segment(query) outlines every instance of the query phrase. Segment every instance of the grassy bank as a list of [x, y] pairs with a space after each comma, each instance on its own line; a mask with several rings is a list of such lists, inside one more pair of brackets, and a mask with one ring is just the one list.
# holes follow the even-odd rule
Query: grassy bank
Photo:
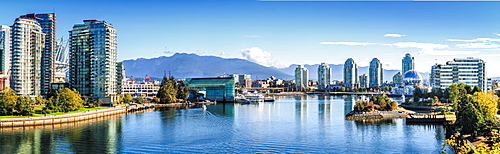
[[[97, 110], [111, 108], [109, 107], [96, 107], [92, 108], [81, 108], [75, 111], [65, 112], [56, 112], [48, 114], [35, 114], [31, 116], [0, 116], [0, 119], [16, 118], [20, 118], [37, 117], [49, 116], [56, 115], [62, 115], [76, 113], [91, 111], [93, 111]], [[36, 105], [35, 110], [40, 110], [45, 106], [37, 106]]]

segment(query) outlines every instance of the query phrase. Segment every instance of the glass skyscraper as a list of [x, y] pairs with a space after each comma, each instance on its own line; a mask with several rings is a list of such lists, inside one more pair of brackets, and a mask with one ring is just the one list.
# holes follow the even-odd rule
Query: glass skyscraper
[[399, 72], [395, 74], [392, 79], [393, 79], [393, 84], [396, 85], [402, 85], [403, 81], [402, 76], [404, 76], [400, 73], [402, 72]]
[[358, 67], [354, 60], [351, 58], [350, 58], [345, 61], [343, 71], [344, 87], [348, 88], [355, 87], [359, 82], [357, 76], [358, 78]]
[[295, 70], [295, 80], [296, 88], [298, 88], [303, 89], [308, 88], [308, 69], [302, 66], [303, 65], [298, 65], [298, 66]]
[[8, 72], [11, 66], [10, 67], [10, 63], [11, 59], [10, 60], [11, 54], [11, 28], [8, 26], [4, 25], [0, 25], [0, 75], [7, 75]]
[[410, 70], [414, 70], [414, 65], [415, 65], [414, 61], [414, 57], [410, 56], [412, 55], [408, 53], [404, 56], [406, 57], [403, 57], [402, 62], [402, 70], [401, 74], [403, 74]]
[[359, 76], [360, 87], [363, 87], [368, 88], [369, 86], [369, 78], [367, 74], [363, 74]]
[[106, 97], [117, 93], [117, 50], [116, 31], [111, 24], [104, 21], [94, 20], [84, 20], [84, 24], [76, 24], [70, 32], [70, 62], [69, 60], [70, 70], [69, 77], [70, 83], [70, 87], [74, 88], [79, 91], [82, 96], [101, 97]]
[[370, 88], [375, 87], [379, 87], [382, 85], [383, 81], [383, 70], [382, 65], [378, 58], [373, 58], [371, 62], [370, 61], [369, 72], [369, 86]]
[[331, 80], [331, 67], [326, 63], [320, 63], [322, 64], [318, 66], [318, 87], [319, 89], [323, 89], [327, 87], [330, 84]]

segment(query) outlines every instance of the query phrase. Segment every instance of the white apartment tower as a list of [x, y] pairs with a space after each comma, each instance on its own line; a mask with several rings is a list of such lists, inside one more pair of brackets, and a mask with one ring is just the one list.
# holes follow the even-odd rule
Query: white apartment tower
[[43, 33], [41, 25], [34, 19], [29, 19], [17, 18], [14, 23], [12, 27], [12, 32], [11, 36], [12, 46], [11, 50], [12, 54], [11, 71], [11, 83], [10, 85], [16, 94], [25, 96], [36, 97], [41, 94], [41, 73], [42, 75], [41, 66], [42, 54], [45, 47], [45, 34]]
[[430, 85], [436, 88], [445, 88], [449, 87], [452, 83], [464, 83], [472, 87], [478, 86], [484, 91], [490, 90], [492, 85], [488, 84], [488, 80], [486, 76], [485, 66], [485, 62], [481, 59], [470, 57], [465, 58], [456, 58], [452, 61], [448, 61], [445, 65], [441, 65], [435, 64], [437, 65], [432, 66], [431, 74]]
[[298, 65], [298, 66], [295, 70], [295, 82], [296, 88], [298, 88], [303, 89], [308, 88], [308, 69], [302, 66], [303, 65]]
[[376, 58], [373, 58], [371, 62], [370, 61], [369, 72], [369, 87], [371, 88], [375, 87], [379, 87], [382, 85], [383, 81], [383, 70], [381, 62]]
[[47, 95], [50, 89], [50, 84], [54, 82], [55, 68], [56, 48], [56, 17], [55, 13], [46, 13], [40, 14], [34, 13], [32, 14], [26, 14], [19, 17], [25, 19], [30, 19], [37, 22], [42, 29], [41, 32], [45, 34], [44, 42], [44, 46], [41, 54], [41, 58], [39, 62], [41, 68], [40, 77], [41, 95]]
[[321, 63], [318, 67], [318, 87], [319, 89], [323, 89], [327, 87], [330, 83], [331, 79], [331, 67], [326, 63]]
[[344, 87], [348, 88], [357, 87], [355, 86], [359, 83], [358, 78], [358, 67], [355, 61], [351, 58], [350, 58], [345, 61], [343, 71]]
[[104, 21], [94, 20], [84, 20], [84, 24], [76, 24], [70, 32], [70, 62], [69, 60], [70, 70], [69, 77], [70, 83], [70, 87], [74, 88], [79, 91], [82, 96], [101, 97], [105, 97], [118, 93], [117, 86], [117, 50], [116, 31], [111, 24]]

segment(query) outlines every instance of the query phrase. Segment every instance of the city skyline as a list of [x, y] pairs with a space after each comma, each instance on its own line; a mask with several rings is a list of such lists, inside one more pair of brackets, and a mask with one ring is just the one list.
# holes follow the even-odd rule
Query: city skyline
[[[23, 14], [56, 12], [58, 20], [57, 39], [63, 37], [67, 40], [72, 26], [84, 20], [93, 19], [105, 20], [116, 27], [119, 36], [118, 61], [129, 59], [168, 56], [178, 52], [220, 56], [227, 58], [241, 58], [267, 66], [283, 67], [292, 64], [319, 64], [324, 62], [331, 64], [343, 64], [347, 58], [353, 58], [360, 67], [367, 66], [372, 58], [378, 58], [386, 69], [401, 69], [400, 57], [408, 52], [415, 57], [416, 71], [429, 72], [435, 63], [443, 64], [455, 58], [473, 57], [483, 59], [487, 66], [500, 65], [495, 59], [499, 57], [500, 43], [500, 22], [495, 20], [500, 16], [497, 12], [500, 2], [280, 2], [245, 0], [243, 1], [192, 1], [188, 2], [178, 1], [147, 1], [140, 3], [132, 1], [92, 1], [88, 2], [32, 1], [24, 2], [6, 1], [0, 8], [0, 24], [12, 26], [15, 18]], [[494, 71], [494, 67], [485, 67], [489, 77], [499, 77], [500, 72]]]

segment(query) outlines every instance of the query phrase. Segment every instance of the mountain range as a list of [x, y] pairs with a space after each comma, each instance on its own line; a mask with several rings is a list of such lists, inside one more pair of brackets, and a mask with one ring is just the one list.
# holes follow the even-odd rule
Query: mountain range
[[[151, 77], [161, 77], [169, 73], [176, 78], [216, 77], [217, 76], [235, 74], [247, 74], [252, 75], [252, 79], [262, 79], [274, 76], [281, 79], [294, 79], [294, 71], [298, 64], [293, 64], [287, 67], [283, 68], [266, 67], [244, 59], [228, 58], [223, 58], [215, 56], [202, 56], [194, 54], [181, 53], [177, 53], [169, 57], [163, 56], [155, 58], [145, 59], [147, 58], [140, 58], [133, 60], [124, 60], [123, 64], [125, 68], [126, 76], [143, 77], [148, 74]], [[328, 64], [332, 69], [332, 80], [343, 80], [343, 64]], [[303, 66], [309, 70], [309, 78], [312, 80], [317, 80], [317, 69], [320, 64], [308, 65], [307, 64]], [[384, 70], [384, 81], [392, 81], [392, 76], [400, 70]], [[368, 67], [359, 67], [358, 69], [359, 75], [364, 74], [368, 74]], [[428, 73], [422, 73], [423, 78], [428, 80]]]
[[176, 78], [187, 78], [210, 77], [214, 77], [223, 75], [238, 74], [248, 74], [252, 75], [252, 79], [258, 78], [266, 78], [272, 76], [284, 79], [292, 79], [293, 75], [288, 74], [272, 68], [263, 66], [243, 59], [229, 58], [229, 59], [213, 56], [200, 56], [195, 54], [177, 53], [169, 57], [164, 56], [150, 59], [141, 58], [133, 60], [124, 60], [123, 63], [127, 77], [133, 76], [140, 77], [147, 75], [151, 77], [162, 77], [169, 73]]

